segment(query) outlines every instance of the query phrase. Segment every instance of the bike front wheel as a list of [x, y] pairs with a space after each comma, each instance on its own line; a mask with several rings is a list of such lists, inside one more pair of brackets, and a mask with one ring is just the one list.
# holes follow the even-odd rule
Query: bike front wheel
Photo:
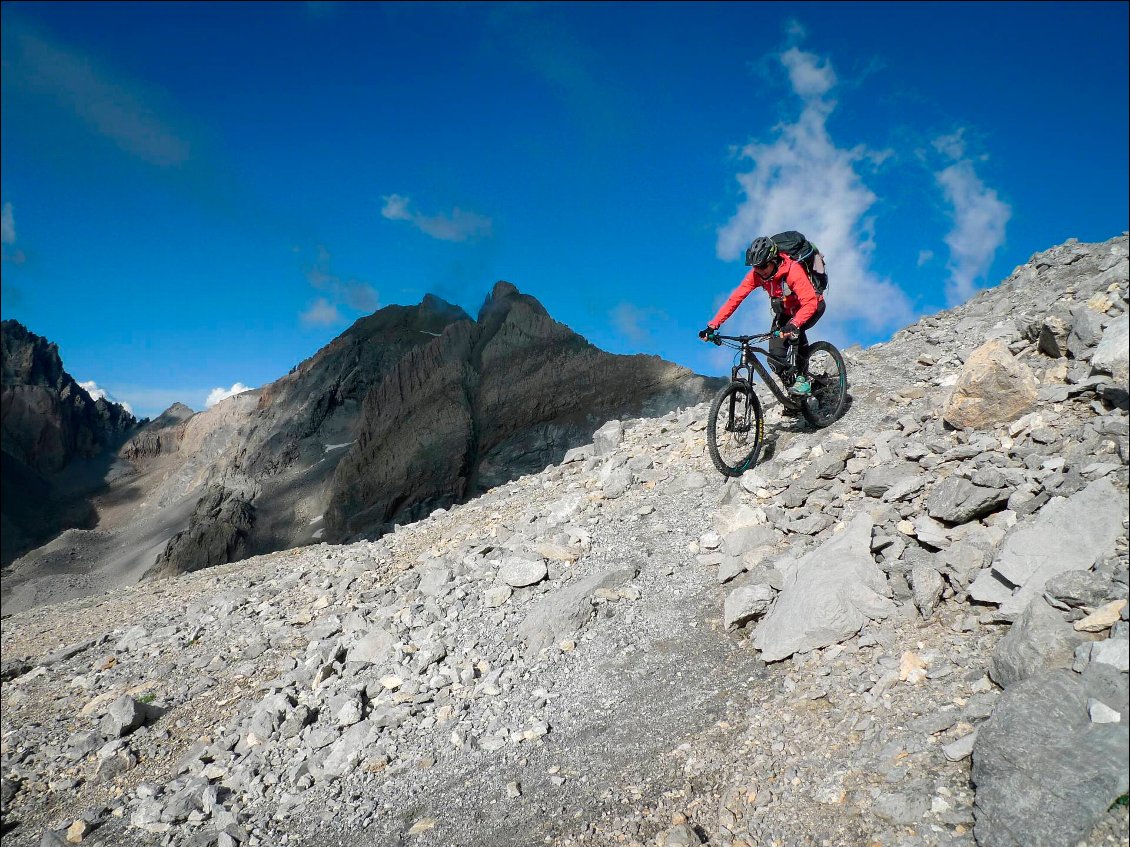
[[811, 382], [811, 396], [805, 398], [801, 404], [802, 414], [809, 424], [817, 428], [826, 427], [839, 418], [845, 407], [847, 395], [847, 380], [846, 367], [840, 351], [829, 342], [820, 341], [810, 344], [807, 359], [807, 374]]
[[755, 465], [762, 447], [763, 431], [763, 418], [760, 403], [750, 383], [743, 381], [733, 381], [718, 393], [711, 404], [706, 429], [708, 450], [715, 466], [723, 475], [733, 477], [740, 476]]

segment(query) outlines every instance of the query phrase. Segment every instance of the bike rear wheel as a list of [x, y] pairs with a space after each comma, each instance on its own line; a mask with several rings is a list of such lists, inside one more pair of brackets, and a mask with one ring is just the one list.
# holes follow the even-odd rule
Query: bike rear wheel
[[724, 475], [732, 477], [740, 476], [755, 465], [762, 447], [763, 431], [763, 418], [760, 403], [750, 383], [742, 381], [732, 381], [718, 393], [711, 404], [706, 429], [708, 450], [715, 466]]
[[829, 342], [819, 341], [809, 345], [806, 372], [812, 384], [811, 396], [804, 399], [801, 404], [802, 414], [809, 424], [817, 428], [826, 427], [839, 418], [845, 408], [847, 393], [847, 382], [846, 367], [840, 351]]

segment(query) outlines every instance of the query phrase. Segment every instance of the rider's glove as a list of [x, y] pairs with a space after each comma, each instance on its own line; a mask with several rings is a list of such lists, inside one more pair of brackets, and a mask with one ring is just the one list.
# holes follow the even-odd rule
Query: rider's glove
[[698, 333], [700, 339], [709, 342], [714, 341], [718, 330], [712, 326], [708, 325]]

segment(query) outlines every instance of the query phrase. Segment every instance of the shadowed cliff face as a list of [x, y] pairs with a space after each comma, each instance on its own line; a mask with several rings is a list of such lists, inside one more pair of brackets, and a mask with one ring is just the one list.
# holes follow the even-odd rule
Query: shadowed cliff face
[[336, 467], [325, 519], [328, 538], [335, 539], [374, 532], [482, 492], [487, 489], [560, 460], [568, 448], [589, 442], [593, 430], [607, 419], [696, 403], [707, 397], [713, 384], [657, 357], [608, 355], [550, 317], [540, 303], [505, 282], [498, 282], [476, 320], [457, 321], [429, 344], [412, 352], [366, 397], [360, 430], [352, 450]]
[[81, 472], [73, 469], [76, 461], [94, 462], [112, 452], [138, 423], [121, 405], [93, 398], [64, 370], [57, 345], [31, 332], [16, 320], [5, 320], [0, 335], [3, 357], [0, 397], [3, 461], [3, 564], [68, 527], [85, 526], [93, 520], [93, 512], [85, 496], [102, 481], [85, 466]]
[[57, 345], [29, 331], [15, 320], [5, 320], [0, 334], [3, 350], [2, 381], [3, 401], [2, 405], [3, 449], [36, 472], [49, 474], [61, 471], [74, 457], [89, 458], [138, 424], [133, 416], [118, 404], [93, 399], [63, 368]]

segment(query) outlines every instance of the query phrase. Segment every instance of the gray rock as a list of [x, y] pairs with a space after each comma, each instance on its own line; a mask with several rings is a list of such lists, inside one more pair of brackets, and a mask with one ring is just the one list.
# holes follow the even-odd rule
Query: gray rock
[[366, 724], [351, 725], [330, 748], [321, 766], [323, 772], [330, 776], [340, 776], [354, 769], [359, 762], [364, 752], [364, 743], [371, 730]]
[[348, 661], [379, 665], [387, 661], [392, 654], [396, 641], [390, 633], [380, 628], [374, 628], [349, 649], [347, 655]]
[[1077, 608], [1082, 606], [1095, 607], [1112, 598], [1113, 600], [1112, 585], [1109, 580], [1091, 571], [1075, 570], [1061, 573], [1048, 579], [1044, 586], [1044, 593], [1055, 604], [1067, 608]]
[[874, 812], [880, 818], [894, 824], [908, 826], [918, 823], [930, 810], [930, 801], [928, 797], [920, 794], [894, 793], [881, 795], [874, 803]]
[[766, 546], [775, 544], [778, 536], [773, 527], [767, 524], [763, 524], [736, 529], [724, 535], [722, 539], [722, 547], [727, 555], [739, 557], [750, 551]]
[[96, 732], [79, 732], [71, 736], [68, 740], [66, 755], [72, 761], [80, 760], [90, 753], [100, 748], [104, 742], [103, 736]]
[[685, 823], [668, 828], [657, 835], [655, 843], [656, 847], [697, 847], [704, 843], [691, 824]]
[[771, 605], [776, 593], [770, 586], [762, 583], [756, 583], [735, 588], [727, 595], [724, 605], [724, 625], [728, 628], [732, 626], [739, 626], [764, 614]]
[[100, 725], [101, 730], [104, 735], [115, 738], [126, 736], [144, 724], [146, 719], [146, 713], [145, 706], [128, 695], [121, 695], [110, 706]]
[[[986, 563], [986, 555], [984, 550], [973, 544], [963, 541], [959, 541], [937, 554], [940, 561], [940, 569], [949, 576], [952, 582], [961, 587], [969, 586], [971, 582], [982, 569]], [[1003, 598], [995, 602], [1003, 602]]]
[[942, 751], [947, 760], [954, 762], [960, 761], [970, 756], [974, 749], [978, 733], [975, 729], [974, 731], [942, 747]]
[[598, 456], [606, 455], [614, 451], [621, 443], [623, 439], [623, 429], [620, 420], [613, 420], [607, 422], [593, 434], [593, 446], [594, 454]]
[[704, 474], [693, 470], [683, 474], [679, 474], [667, 484], [667, 491], [671, 494], [675, 494], [704, 488], [710, 483]]
[[1075, 358], [1081, 360], [1087, 358], [1090, 352], [1100, 341], [1102, 337], [1102, 316], [1093, 310], [1085, 306], [1075, 310], [1071, 330], [1067, 342], [1068, 352]]
[[868, 496], [877, 498], [882, 497], [891, 488], [912, 480], [917, 481], [920, 476], [918, 466], [908, 463], [900, 463], [898, 464], [882, 464], [867, 471], [861, 485], [863, 492]]
[[886, 578], [871, 556], [870, 546], [873, 523], [868, 514], [862, 514], [855, 517], [843, 531], [798, 560], [787, 560], [777, 565], [784, 575], [784, 586], [773, 607], [756, 629], [753, 642], [765, 661], [777, 661], [793, 654], [831, 645], [847, 638], [859, 631], [867, 621], [887, 618], [895, 612], [896, 606], [887, 596]]
[[1067, 339], [1070, 332], [1069, 326], [1059, 315], [1048, 315], [1039, 326], [1037, 345], [1039, 351], [1045, 355], [1054, 358], [1061, 358], [1067, 355]]
[[980, 727], [973, 755], [972, 781], [976, 784], [975, 810], [977, 843], [983, 847], [1061, 847], [1084, 839], [1113, 802], [1128, 790], [1127, 760], [1130, 750], [1127, 724], [1092, 724], [1086, 704], [1092, 697], [1123, 713], [1127, 705], [1127, 681], [1112, 669], [1095, 673], [1093, 665], [1082, 677], [1064, 669], [1036, 675], [1007, 689], [991, 718]]
[[418, 590], [426, 596], [435, 597], [445, 594], [452, 577], [451, 568], [441, 567], [432, 567], [423, 571], [421, 575]]
[[611, 471], [602, 482], [602, 492], [607, 499], [616, 499], [624, 495], [635, 481], [635, 473], [628, 467], [624, 466]]
[[1084, 639], [1041, 597], [1035, 597], [995, 648], [989, 671], [990, 677], [1004, 688], [1042, 672], [1059, 668], [1070, 668], [1074, 660], [1075, 647]]
[[1111, 374], [1117, 383], [1126, 389], [1130, 372], [1130, 316], [1124, 314], [1110, 323], [1106, 328], [1091, 360], [1092, 367]]
[[941, 598], [944, 587], [943, 577], [933, 568], [923, 565], [915, 565], [911, 572], [910, 579], [914, 602], [924, 617], [929, 617], [933, 612]]
[[967, 590], [971, 599], [981, 603], [1002, 604], [1006, 602], [1012, 597], [1015, 587], [1002, 578], [992, 567], [981, 570], [969, 585]]
[[548, 571], [546, 563], [544, 559], [533, 560], [516, 557], [505, 557], [500, 566], [498, 576], [503, 583], [512, 587], [523, 587], [535, 584], [546, 578]]
[[962, 524], [981, 517], [1003, 508], [1007, 502], [1011, 491], [1007, 489], [997, 489], [978, 486], [961, 477], [951, 476], [936, 486], [927, 501], [927, 511], [931, 517], [952, 524]]
[[595, 454], [595, 445], [591, 444], [587, 444], [567, 450], [562, 460], [561, 464], [567, 464], [584, 460], [591, 457]]
[[1008, 538], [992, 568], [1011, 584], [1021, 586], [1020, 590], [1002, 604], [1000, 612], [1005, 617], [1017, 616], [1027, 605], [1032, 596], [1042, 593], [1047, 580], [1058, 574], [1075, 570], [1089, 570], [1099, 558], [1111, 550], [1115, 540], [1121, 533], [1125, 510], [1125, 498], [1103, 477], [1067, 499], [1052, 499], [1027, 525], [1017, 528]]
[[547, 595], [532, 608], [518, 629], [518, 634], [525, 642], [527, 655], [534, 655], [543, 648], [574, 633], [583, 626], [592, 614], [592, 595], [600, 588], [615, 588], [631, 581], [638, 572], [635, 568], [629, 567], [606, 571], [574, 582]]
[[1123, 673], [1130, 673], [1130, 640], [1125, 637], [1113, 637], [1106, 640], [1094, 643], [1091, 648], [1090, 655], [1091, 662], [1106, 664]]
[[486, 606], [490, 608], [496, 608], [505, 604], [513, 594], [512, 588], [507, 585], [497, 585], [487, 589], [483, 593], [483, 599]]

